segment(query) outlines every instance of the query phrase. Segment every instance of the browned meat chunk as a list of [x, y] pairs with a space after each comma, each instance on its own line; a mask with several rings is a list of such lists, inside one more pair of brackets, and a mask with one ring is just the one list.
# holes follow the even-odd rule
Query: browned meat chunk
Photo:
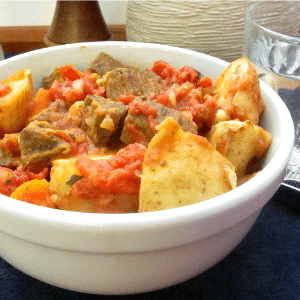
[[127, 64], [122, 63], [118, 61], [105, 52], [101, 52], [92, 62], [88, 68], [86, 70], [92, 73], [96, 73], [101, 77], [107, 73], [117, 68], [132, 68], [139, 69], [134, 67]]
[[11, 134], [5, 134], [3, 138], [0, 142], [0, 166], [5, 167], [12, 167], [12, 168], [20, 166], [20, 152], [18, 139], [19, 137], [19, 133], [13, 133]]
[[157, 94], [159, 95], [164, 89], [162, 82], [162, 78], [157, 75], [151, 71], [138, 71], [133, 69], [125, 68], [118, 68], [106, 74], [103, 82], [106, 89], [106, 93], [107, 97], [113, 100], [118, 100], [119, 96], [126, 94], [130, 94], [138, 96], [148, 96], [153, 93]]
[[25, 167], [32, 163], [40, 161], [48, 160], [52, 157], [61, 154], [66, 154], [70, 152], [71, 148], [70, 144], [56, 136], [56, 131], [50, 128], [49, 127], [49, 123], [45, 122], [35, 121], [30, 123], [27, 127], [23, 129], [20, 135], [19, 143], [21, 154], [22, 163]]
[[49, 77], [44, 77], [42, 83], [43, 81], [43, 88], [48, 89], [50, 89], [51, 86], [55, 80], [62, 81], [63, 81], [63, 80], [61, 76], [60, 69], [58, 66]]
[[49, 107], [33, 117], [31, 120], [32, 121], [36, 120], [41, 121], [46, 121], [50, 124], [52, 128], [59, 129], [53, 125], [57, 125], [58, 121], [62, 120], [65, 116], [68, 111], [70, 106], [66, 101], [59, 99], [52, 103], [51, 103]]
[[15, 167], [19, 165], [20, 163], [19, 159], [18, 158], [13, 156], [12, 153], [5, 151], [0, 145], [0, 166], [5, 167]]
[[103, 98], [103, 97], [92, 95], [94, 96], [88, 95], [84, 101], [86, 113], [87, 116], [84, 122], [87, 128], [86, 130], [88, 135], [92, 139], [96, 146], [103, 146], [108, 145], [110, 141], [119, 139], [124, 123], [125, 118], [127, 114], [127, 106], [122, 103]]
[[198, 129], [195, 123], [180, 112], [174, 109], [165, 106], [161, 104], [154, 101], [148, 99], [143, 101], [141, 98], [138, 98], [128, 105], [128, 114], [125, 120], [125, 124], [121, 136], [121, 141], [127, 144], [130, 144], [136, 142], [140, 143], [149, 142], [156, 133], [155, 127], [168, 117], [173, 117], [183, 130], [197, 135]]

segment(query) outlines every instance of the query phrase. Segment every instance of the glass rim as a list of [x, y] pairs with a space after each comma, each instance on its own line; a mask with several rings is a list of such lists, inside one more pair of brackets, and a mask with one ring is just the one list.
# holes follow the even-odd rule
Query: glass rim
[[[274, 36], [275, 37], [285, 41], [294, 43], [299, 44], [300, 44], [300, 36], [298, 37], [292, 37], [267, 28], [254, 21], [251, 15], [251, 13], [256, 7], [266, 3], [266, 1], [260, 1], [248, 7], [246, 11], [246, 21], [248, 20], [251, 24], [257, 27], [261, 30], [265, 32]], [[283, 2], [285, 1], [280, 1]]]

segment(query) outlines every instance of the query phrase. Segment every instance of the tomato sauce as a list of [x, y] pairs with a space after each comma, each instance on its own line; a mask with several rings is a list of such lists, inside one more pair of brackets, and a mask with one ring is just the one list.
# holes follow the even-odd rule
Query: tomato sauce
[[169, 88], [164, 92], [159, 95], [154, 94], [150, 96], [151, 100], [155, 101], [168, 107], [176, 109], [182, 112], [190, 112], [193, 118], [193, 120], [197, 125], [200, 130], [205, 124], [209, 129], [212, 125], [214, 119], [219, 108], [217, 104], [217, 100], [216, 95], [204, 94], [202, 88], [197, 88], [195, 84], [189, 82], [185, 82], [178, 87], [173, 88]]
[[135, 124], [132, 124], [126, 120], [126, 126], [130, 133], [131, 137], [132, 144], [133, 143], [138, 143], [143, 145], [147, 147], [150, 141], [145, 134], [144, 134], [140, 131], [138, 129]]
[[189, 66], [185, 66], [180, 69], [171, 66], [167, 63], [161, 60], [157, 60], [154, 64], [152, 68], [148, 69], [153, 71], [162, 78], [166, 87], [173, 85], [174, 83], [181, 84], [188, 82], [195, 84], [196, 87], [207, 87], [212, 86], [212, 81], [210, 77], [199, 78], [199, 72]]
[[30, 180], [30, 178], [26, 172], [25, 171], [17, 170], [14, 171], [8, 168], [0, 166], [0, 193], [7, 196], [10, 196], [15, 189], [22, 184]]
[[160, 123], [154, 118], [157, 116], [158, 112], [158, 110], [154, 107], [149, 104], [151, 103], [145, 102], [133, 102], [128, 105], [128, 109], [129, 113], [134, 115], [143, 114], [147, 116], [149, 126], [152, 132], [154, 133], [156, 132], [155, 127]]
[[97, 85], [97, 78], [91, 73], [86, 71], [81, 73], [78, 79], [77, 76], [68, 74], [69, 75], [64, 75], [65, 77], [64, 83], [55, 79], [48, 92], [49, 93], [49, 97], [52, 102], [58, 99], [62, 99], [66, 101], [71, 104], [76, 103], [74, 102], [84, 100], [87, 95], [96, 95], [105, 97], [106, 93], [105, 91], [105, 87]]
[[87, 199], [95, 198], [95, 199], [103, 197], [108, 194], [119, 194], [117, 193], [138, 195], [140, 186], [140, 178], [142, 171], [142, 167], [145, 151], [143, 146], [136, 144], [130, 144], [121, 150], [114, 156], [108, 159], [98, 160], [96, 161], [82, 156], [78, 156], [76, 162], [76, 167], [84, 178], [76, 182], [73, 186], [75, 194], [83, 198], [89, 198]]
[[73, 81], [81, 78], [82, 73], [73, 66], [74, 65], [69, 64], [69, 65], [62, 66], [59, 68], [60, 74], [63, 80], [69, 80]]

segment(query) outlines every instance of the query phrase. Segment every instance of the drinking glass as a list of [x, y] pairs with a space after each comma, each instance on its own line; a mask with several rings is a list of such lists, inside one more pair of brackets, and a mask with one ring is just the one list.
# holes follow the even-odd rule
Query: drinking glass
[[[299, 100], [300, 91], [296, 89], [300, 88], [300, 36], [299, 32], [300, 20], [300, 1], [263, 1], [250, 6], [246, 12], [243, 48], [243, 56], [247, 57], [253, 64], [257, 70], [259, 77], [280, 94], [281, 89], [293, 90], [297, 90], [297, 97]], [[297, 117], [300, 117], [300, 108], [297, 112]], [[291, 116], [296, 120], [295, 116]]]
[[256, 69], [259, 75], [259, 78], [272, 87], [281, 97], [289, 109], [295, 125], [296, 131], [296, 136], [295, 147], [290, 161], [287, 167], [286, 177], [283, 183], [300, 190], [300, 90], [300, 1], [263, 1], [254, 4], [247, 9], [245, 17], [245, 26], [243, 46], [243, 55], [249, 59]]

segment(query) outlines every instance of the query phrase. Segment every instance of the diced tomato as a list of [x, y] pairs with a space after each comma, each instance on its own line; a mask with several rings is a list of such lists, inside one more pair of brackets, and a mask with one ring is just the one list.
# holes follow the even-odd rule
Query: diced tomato
[[137, 164], [142, 164], [144, 157], [145, 152], [145, 148], [137, 144], [129, 144], [124, 148], [120, 150], [117, 154], [109, 159], [109, 160], [111, 164], [115, 169], [120, 168], [124, 168], [126, 167], [135, 169], [137, 166]]
[[213, 82], [211, 78], [207, 76], [204, 77], [198, 80], [195, 84], [196, 87], [202, 87], [204, 88], [212, 86]]
[[173, 83], [173, 79], [176, 75], [178, 70], [175, 68], [171, 66], [164, 61], [160, 60], [159, 60], [155, 62], [152, 68], [151, 68], [147, 70], [151, 70], [154, 72], [164, 80], [164, 84], [167, 86]]
[[136, 115], [141, 114], [143, 114], [147, 116], [149, 126], [152, 132], [155, 133], [155, 125], [156, 127], [159, 123], [155, 118], [157, 115], [158, 111], [156, 107], [151, 106], [149, 102], [133, 102], [128, 105], [128, 111], [132, 114]]
[[158, 76], [162, 77], [161, 75], [166, 68], [171, 67], [171, 66], [166, 63], [166, 62], [162, 60], [157, 60], [159, 61], [155, 61], [153, 67], [150, 69], [147, 70], [151, 70], [155, 72]]
[[13, 191], [19, 186], [25, 182], [26, 182], [30, 180], [29, 176], [27, 175], [25, 171], [18, 170], [14, 170], [14, 171], [8, 168], [0, 166], [0, 193], [7, 196], [10, 196]]
[[151, 106], [150, 103], [146, 102], [135, 102], [129, 104], [128, 109], [131, 114], [133, 114], [137, 115], [142, 113], [143, 114], [148, 116], [150, 115], [155, 116], [157, 115], [158, 111], [155, 107]]
[[83, 82], [84, 90], [87, 96], [88, 94], [92, 95], [96, 95], [104, 97], [106, 97], [105, 87], [103, 86], [99, 86], [96, 82], [96, 80], [94, 76], [93, 77], [91, 72], [86, 71], [82, 73]]
[[87, 158], [83, 156], [78, 156], [76, 162], [76, 166], [82, 176], [88, 178], [90, 174], [97, 172], [99, 171], [97, 170], [101, 170], [105, 173], [108, 173], [113, 170], [113, 168], [106, 159], [100, 160], [94, 160]]
[[[175, 108], [179, 110], [183, 108], [188, 109], [199, 103], [203, 103], [203, 99], [201, 90], [196, 89], [194, 85], [189, 82], [185, 82], [179, 87], [175, 89], [172, 88], [167, 90], [164, 92], [157, 96], [151, 96], [151, 99], [166, 106], [171, 108]], [[171, 97], [174, 97], [173, 101], [172, 102]]]
[[135, 124], [131, 124], [128, 120], [125, 120], [126, 126], [130, 133], [132, 143], [137, 143], [141, 144], [146, 147], [147, 147], [150, 141], [145, 134], [138, 130]]
[[125, 95], [120, 95], [118, 101], [123, 103], [127, 105], [132, 102], [135, 98], [135, 95], [129, 94], [123, 94]]
[[52, 102], [58, 99], [64, 99], [63, 90], [63, 83], [57, 80], [55, 80], [52, 84], [48, 92], [49, 97]]
[[70, 64], [68, 65], [62, 66], [59, 68], [61, 76], [65, 81], [67, 79], [72, 81], [74, 80], [82, 78], [81, 77], [81, 72], [76, 69], [72, 64]]
[[88, 158], [79, 156], [76, 161], [76, 166], [81, 174], [84, 178], [78, 181], [74, 185], [74, 192], [79, 196], [85, 198], [90, 198], [95, 197], [95, 199], [100, 198], [104, 195], [120, 193], [125, 194], [139, 194], [140, 178], [145, 150], [142, 146], [135, 144], [130, 144], [120, 151], [114, 156], [109, 159], [105, 159], [96, 161]]
[[[213, 124], [214, 119], [217, 112], [219, 108], [217, 104], [216, 98], [208, 95], [205, 96], [206, 100], [204, 103], [193, 106], [190, 110], [192, 113], [194, 122], [196, 123], [199, 129], [205, 124], [209, 129]], [[181, 110], [185, 110], [184, 108]]]
[[[135, 170], [130, 169], [125, 167], [124, 169], [117, 169], [113, 172], [112, 173], [107, 183], [107, 188], [111, 191], [113, 191], [119, 193], [129, 194], [133, 194], [137, 195], [139, 193], [140, 183], [140, 177], [139, 177], [135, 174]], [[141, 176], [141, 171], [140, 174]]]
[[189, 66], [184, 66], [183, 68], [179, 69], [176, 75], [176, 83], [181, 84], [185, 82], [189, 82], [193, 83], [194, 81], [198, 79], [198, 73], [196, 70]]
[[188, 82], [192, 83], [196, 85], [196, 87], [207, 87], [212, 85], [212, 81], [209, 77], [205, 77], [201, 79], [198, 78], [199, 75], [197, 71], [193, 68], [189, 66], [185, 66], [180, 69], [178, 69], [169, 65], [169, 64], [164, 61], [160, 60], [159, 60], [154, 63], [154, 64], [152, 68], [148, 69], [153, 71], [163, 79], [164, 83], [166, 86], [170, 86], [175, 83], [180, 84], [184, 84], [182, 83]]
[[[204, 124], [209, 128], [211, 127], [218, 109], [217, 102], [215, 96], [208, 94], [204, 94], [203, 89], [201, 89], [205, 86], [204, 82], [207, 80], [207, 88], [210, 84], [211, 80], [208, 76], [207, 78], [203, 78], [203, 87], [196, 87], [199, 83], [197, 78], [193, 83], [188, 81], [183, 83], [178, 87], [173, 87], [168, 89], [159, 95], [151, 95], [150, 99], [171, 108], [174, 108], [182, 112], [188, 112], [184, 114], [187, 115], [192, 116], [193, 121], [197, 124], [199, 131]], [[183, 68], [182, 70], [189, 70], [187, 67], [187, 69]], [[192, 80], [192, 77], [189, 78]], [[195, 77], [195, 73], [193, 76]]]
[[66, 86], [63, 89], [63, 95], [65, 100], [70, 103], [74, 103], [78, 101], [84, 100], [87, 94], [84, 88], [84, 82], [82, 78], [72, 81], [67, 81], [65, 82]]
[[153, 93], [148, 97], [149, 99], [157, 102], [165, 106], [170, 108], [174, 108], [174, 105], [171, 103], [170, 98], [170, 90], [166, 90], [168, 91], [163, 92], [159, 95]]
[[9, 86], [4, 84], [0, 84], [0, 97], [2, 97], [8, 94], [9, 94], [12, 89], [13, 88]]
[[[96, 95], [100, 96], [105, 97], [106, 94], [104, 86], [100, 86], [96, 83], [96, 79], [91, 72], [84, 71], [79, 78], [72, 80], [66, 77], [64, 82], [62, 82], [55, 80], [48, 91], [50, 100], [54, 101], [58, 99], [66, 100], [68, 102], [72, 104], [78, 101], [84, 100], [88, 94], [92, 95]], [[76, 78], [76, 76], [73, 77]]]

